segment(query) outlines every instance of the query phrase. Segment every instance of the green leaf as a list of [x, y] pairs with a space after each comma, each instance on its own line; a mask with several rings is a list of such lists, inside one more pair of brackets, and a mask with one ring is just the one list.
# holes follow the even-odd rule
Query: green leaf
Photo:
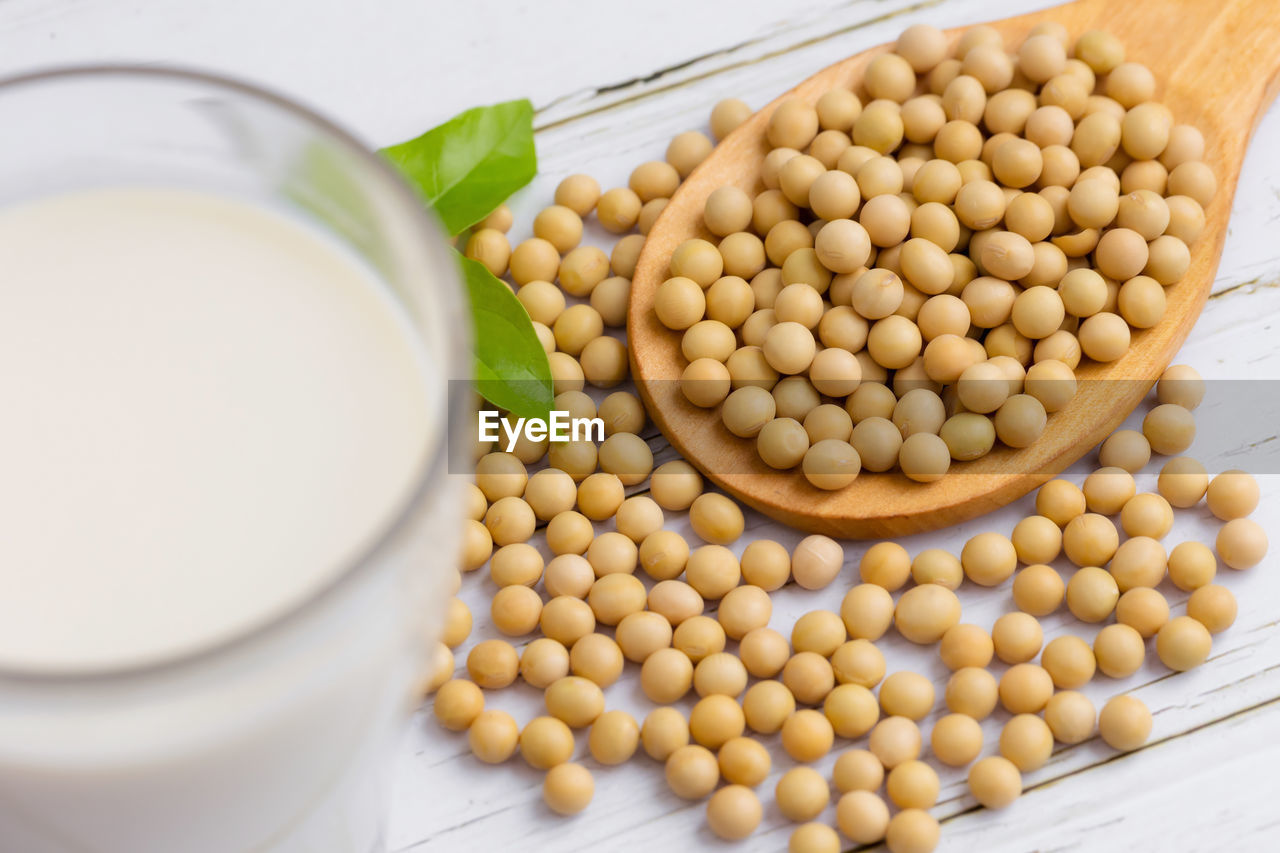
[[[425, 203], [433, 208], [451, 235], [456, 235], [485, 217], [536, 175], [536, 155], [532, 130], [532, 106], [526, 99], [471, 109], [412, 140], [382, 150], [384, 154], [420, 192]], [[492, 404], [519, 417], [547, 418], [554, 398], [549, 363], [526, 312], [509, 288], [479, 263], [457, 255], [469, 295], [475, 335], [475, 385], [480, 394]]]
[[532, 128], [532, 106], [528, 100], [522, 99], [468, 110], [414, 139], [387, 148], [382, 151], [422, 193], [427, 204], [436, 210], [451, 235], [456, 235], [482, 219], [533, 178], [537, 167]]
[[480, 263], [457, 254], [470, 300], [475, 333], [475, 385], [480, 394], [492, 404], [519, 417], [547, 419], [553, 403], [553, 388], [549, 363], [545, 352], [534, 331], [531, 318], [507, 285]]

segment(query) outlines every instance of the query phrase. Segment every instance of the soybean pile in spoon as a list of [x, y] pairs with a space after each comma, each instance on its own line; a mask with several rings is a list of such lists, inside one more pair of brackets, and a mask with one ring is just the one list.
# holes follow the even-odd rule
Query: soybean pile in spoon
[[818, 489], [841, 489], [862, 472], [898, 469], [914, 481], [935, 482], [955, 463], [981, 458], [999, 442], [1016, 449], [1031, 445], [1076, 392], [1075, 371], [1082, 359], [1108, 363], [1125, 355], [1134, 332], [1157, 325], [1165, 313], [1165, 291], [1184, 276], [1217, 180], [1202, 158], [1205, 139], [1156, 100], [1157, 80], [1107, 32], [1086, 32], [1071, 47], [1060, 25], [1038, 25], [1011, 56], [990, 27], [968, 29], [949, 56], [944, 35], [930, 27], [912, 27], [899, 38], [895, 50], [872, 59], [857, 90], [831, 89], [812, 103], [787, 99], [769, 117], [762, 191], [753, 196], [735, 185], [715, 189], [706, 200], [702, 221], [713, 239], [691, 239], [676, 247], [653, 304], [659, 322], [681, 336], [682, 389], [689, 402], [718, 412], [729, 433], [754, 440], [762, 461], [779, 470], [797, 469]]

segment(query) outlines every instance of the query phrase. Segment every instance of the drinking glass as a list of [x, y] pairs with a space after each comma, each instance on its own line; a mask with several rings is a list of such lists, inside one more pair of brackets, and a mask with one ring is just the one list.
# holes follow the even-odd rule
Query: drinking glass
[[468, 325], [452, 258], [434, 219], [385, 161], [316, 113], [253, 86], [203, 73], [148, 67], [92, 67], [41, 72], [0, 82], [0, 207], [62, 192], [104, 187], [166, 187], [209, 191], [289, 213], [338, 241], [374, 270], [410, 322], [431, 367], [422, 383], [436, 421], [427, 432], [412, 491], [362, 554], [282, 616], [196, 653], [125, 669], [57, 673], [0, 669], [0, 850], [28, 853], [361, 853], [380, 849], [389, 753], [420, 691], [427, 660], [442, 621], [460, 525], [457, 479], [447, 476], [448, 444], [464, 435], [453, 414], [465, 411], [465, 383], [445, 381], [465, 374]]

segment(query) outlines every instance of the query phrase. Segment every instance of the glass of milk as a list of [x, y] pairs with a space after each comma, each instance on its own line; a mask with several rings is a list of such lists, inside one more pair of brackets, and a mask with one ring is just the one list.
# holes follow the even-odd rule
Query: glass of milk
[[379, 849], [387, 752], [416, 701], [454, 569], [460, 509], [445, 457], [464, 382], [467, 323], [447, 244], [416, 198], [379, 157], [321, 118], [272, 94], [206, 75], [155, 69], [92, 68], [37, 74], [0, 83], [0, 590], [0, 850], [24, 853], [362, 853]]

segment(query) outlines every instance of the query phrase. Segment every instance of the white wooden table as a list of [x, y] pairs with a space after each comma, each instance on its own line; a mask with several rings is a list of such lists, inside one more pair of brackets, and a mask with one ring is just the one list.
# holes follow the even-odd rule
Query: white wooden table
[[[378, 0], [0, 0], [0, 75], [56, 63], [116, 60], [171, 62], [222, 71], [273, 86], [330, 114], [377, 146], [405, 139], [469, 106], [527, 95], [536, 105], [542, 175], [515, 203], [519, 239], [561, 176], [588, 170], [607, 187], [623, 183], [634, 164], [661, 157], [670, 136], [705, 124], [711, 103], [732, 94], [759, 106], [812, 72], [921, 20], [948, 26], [1012, 14], [1047, 4], [1014, 0], [700, 0], [652, 0], [648, 3], [488, 0]], [[1264, 564], [1246, 573], [1221, 572], [1241, 604], [1238, 622], [1215, 640], [1211, 661], [1191, 673], [1173, 676], [1151, 655], [1140, 672], [1119, 682], [1100, 676], [1084, 690], [1099, 705], [1114, 693], [1133, 691], [1152, 708], [1155, 722], [1149, 746], [1121, 757], [1096, 740], [1058, 750], [1046, 767], [1026, 776], [1027, 793], [1012, 809], [991, 815], [967, 796], [960, 771], [946, 770], [936, 816], [944, 820], [942, 849], [955, 851], [1274, 850], [1280, 818], [1274, 769], [1280, 761], [1280, 580], [1275, 547]], [[464, 738], [444, 733], [420, 713], [398, 758], [387, 844], [392, 851], [582, 850], [639, 851], [723, 846], [703, 827], [703, 804], [685, 804], [666, 791], [660, 766], [641, 755], [621, 768], [596, 768], [597, 794], [589, 810], [572, 820], [554, 819], [540, 803], [540, 774], [516, 760], [494, 769], [469, 757]], [[1259, 128], [1242, 177], [1215, 293], [1180, 357], [1211, 379], [1280, 379], [1280, 350], [1275, 343], [1280, 312], [1280, 164], [1269, 154], [1280, 148], [1280, 109], [1273, 109]], [[1264, 475], [1260, 518], [1280, 548], [1279, 411], [1228, 422], [1225, 385], [1215, 385], [1200, 415], [1202, 434], [1193, 451], [1221, 469], [1240, 457]], [[846, 572], [831, 588], [815, 594], [788, 588], [777, 595], [772, 625], [786, 631], [797, 614], [819, 607], [837, 609], [863, 546], [848, 542]], [[776, 764], [763, 790], [765, 823], [739, 850], [784, 850], [790, 828], [770, 800], [774, 781], [791, 763], [769, 737]], [[970, 524], [905, 541], [911, 552], [934, 546], [957, 550], [968, 536], [985, 528], [1006, 531], [1028, 510], [1026, 500]], [[986, 591], [967, 584], [961, 591], [965, 620], [986, 626], [1012, 606], [1007, 588]], [[913, 648], [896, 636], [883, 642], [891, 671], [909, 667], [946, 681], [935, 651]], [[495, 635], [487, 617], [488, 582], [481, 571], [465, 579], [463, 594], [476, 615], [476, 628], [458, 660], [477, 639]], [[542, 708], [539, 692], [520, 685], [488, 697], [524, 722]], [[607, 690], [608, 703], [641, 716], [649, 709], [630, 664], [625, 679]], [[1210, 542], [1217, 525], [1202, 511], [1182, 512], [1166, 544], [1194, 538]], [[792, 545], [800, 534], [750, 515], [747, 537], [771, 537]], [[1059, 614], [1044, 620], [1047, 639], [1066, 631], [1091, 639], [1096, 630]], [[983, 725], [991, 752], [1003, 717], [999, 713]], [[1187, 596], [1164, 584], [1176, 614]], [[1140, 488], [1153, 488], [1154, 474], [1140, 476]]]

